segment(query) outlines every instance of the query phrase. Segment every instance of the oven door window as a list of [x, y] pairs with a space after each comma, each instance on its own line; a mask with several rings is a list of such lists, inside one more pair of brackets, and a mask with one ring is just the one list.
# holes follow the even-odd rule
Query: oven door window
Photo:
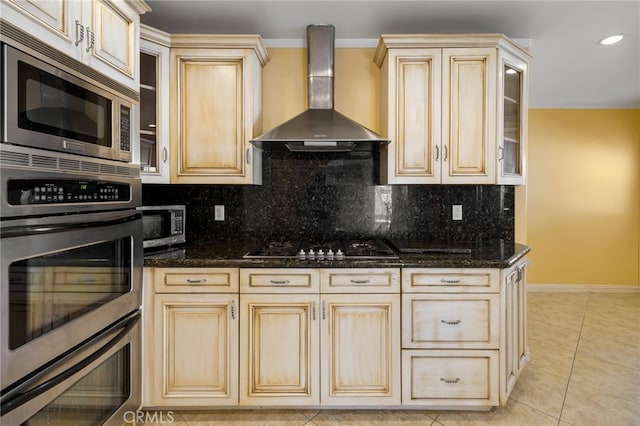
[[111, 123], [112, 119], [112, 101], [91, 91], [35, 67], [25, 62], [18, 61], [18, 127], [40, 133], [44, 133], [106, 147], [112, 147]]
[[127, 401], [131, 393], [130, 379], [131, 371], [130, 345], [126, 345], [89, 373], [28, 420], [21, 425], [26, 426], [47, 425], [58, 426], [65, 426], [69, 425], [80, 426], [102, 425], [107, 420]]
[[95, 309], [100, 306], [131, 291], [132, 259], [132, 237], [127, 237], [120, 239], [97, 243], [14, 261], [8, 267], [9, 287], [9, 348], [13, 350]]

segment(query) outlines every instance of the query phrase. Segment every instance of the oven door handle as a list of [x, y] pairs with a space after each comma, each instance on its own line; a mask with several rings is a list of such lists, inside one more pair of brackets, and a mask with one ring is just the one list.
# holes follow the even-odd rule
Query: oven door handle
[[[136, 311], [135, 313], [122, 319], [106, 329], [92, 340], [84, 344], [89, 345], [95, 341], [102, 339], [105, 334], [123, 328], [119, 333], [108, 342], [89, 356], [48, 380], [44, 382], [36, 384], [39, 380], [41, 375], [46, 374], [51, 370], [46, 369], [2, 395], [2, 401], [0, 405], [0, 411], [3, 415], [11, 411], [50, 389], [65, 381], [95, 361], [121, 341], [140, 320], [140, 312]], [[59, 364], [64, 362], [64, 358], [58, 361]]]
[[99, 214], [92, 220], [87, 220], [88, 215], [74, 215], [74, 221], [55, 223], [26, 223], [19, 225], [11, 226], [7, 226], [1, 229], [0, 237], [5, 238], [20, 237], [67, 231], [92, 227], [97, 227], [117, 225], [137, 220], [142, 218], [142, 212], [128, 210], [124, 211], [109, 212], [104, 214]]

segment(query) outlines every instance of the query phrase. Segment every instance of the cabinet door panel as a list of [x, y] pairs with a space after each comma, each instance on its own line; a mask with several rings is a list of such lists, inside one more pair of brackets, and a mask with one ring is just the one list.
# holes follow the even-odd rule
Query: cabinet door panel
[[88, 42], [93, 43], [93, 55], [113, 67], [132, 78], [135, 78], [135, 65], [138, 52], [135, 27], [137, 15], [128, 16], [121, 10], [116, 8], [109, 2], [102, 0], [92, 2], [93, 14], [93, 26], [90, 31], [95, 32], [94, 39]]
[[172, 90], [172, 106], [175, 110], [171, 114], [177, 118], [175, 130], [178, 144], [171, 152], [177, 156], [177, 170], [171, 171], [178, 180], [182, 177], [214, 176], [243, 176], [246, 172], [244, 157], [244, 146], [243, 61], [242, 57], [228, 57], [202, 54], [189, 50], [175, 49], [172, 53], [173, 68], [175, 72]]
[[238, 296], [226, 295], [155, 294], [154, 333], [155, 387], [151, 390], [154, 404], [169, 406], [189, 406], [234, 405], [238, 400], [237, 382], [238, 366], [238, 327], [235, 311], [238, 301]]
[[317, 307], [318, 297], [309, 295], [241, 295], [241, 345], [240, 403], [244, 405], [295, 405], [319, 403], [318, 383], [319, 371], [318, 365], [319, 331], [317, 317]]
[[326, 405], [365, 405], [400, 404], [399, 326], [400, 312], [399, 294], [384, 295], [322, 295], [322, 340], [321, 349], [322, 391], [321, 402]]
[[391, 53], [389, 59], [390, 65], [396, 68], [389, 73], [397, 80], [390, 82], [391, 89], [397, 98], [390, 107], [389, 116], [392, 121], [389, 126], [389, 135], [393, 139], [389, 148], [388, 167], [388, 183], [440, 183], [440, 155], [439, 151], [440, 139], [441, 58], [441, 49], [426, 49], [413, 52], [408, 51], [401, 54]]
[[446, 169], [443, 173], [443, 182], [472, 183], [493, 183], [495, 179], [495, 169], [491, 160], [495, 157], [496, 118], [496, 84], [495, 80], [496, 70], [496, 48], [480, 49], [452, 48], [443, 50], [443, 152]]
[[70, 25], [73, 25], [73, 22], [69, 23], [69, 6], [71, 2], [67, 0], [33, 0], [29, 1], [7, 0], [7, 3], [17, 7], [42, 23], [47, 29], [52, 30], [54, 34], [58, 35], [66, 39], [70, 39]]

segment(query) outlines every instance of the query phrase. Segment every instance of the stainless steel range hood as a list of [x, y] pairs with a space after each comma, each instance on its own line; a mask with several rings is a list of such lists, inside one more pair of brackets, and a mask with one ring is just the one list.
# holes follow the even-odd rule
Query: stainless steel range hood
[[311, 25], [307, 27], [308, 85], [308, 109], [302, 113], [251, 141], [255, 145], [265, 150], [286, 150], [298, 152], [339, 152], [357, 150], [377, 150], [381, 145], [389, 143], [388, 139], [381, 136], [334, 110], [334, 50], [335, 30], [333, 25], [321, 25]]

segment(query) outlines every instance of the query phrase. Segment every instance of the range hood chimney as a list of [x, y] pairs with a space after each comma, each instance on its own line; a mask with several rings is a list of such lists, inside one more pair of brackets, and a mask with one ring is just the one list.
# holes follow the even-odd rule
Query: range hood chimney
[[308, 109], [302, 113], [251, 141], [255, 145], [265, 150], [287, 150], [297, 152], [343, 152], [357, 150], [372, 150], [379, 149], [380, 145], [388, 144], [389, 140], [379, 135], [345, 116], [334, 109], [334, 52], [335, 28], [331, 25], [317, 24], [307, 26], [308, 93]]

